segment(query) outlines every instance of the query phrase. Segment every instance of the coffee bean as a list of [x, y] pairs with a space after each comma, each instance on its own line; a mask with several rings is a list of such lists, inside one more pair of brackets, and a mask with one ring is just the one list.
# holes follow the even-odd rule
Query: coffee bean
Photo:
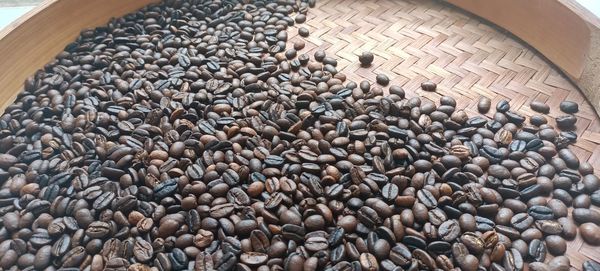
[[518, 230], [523, 231], [530, 227], [533, 223], [534, 222], [534, 218], [526, 213], [520, 213], [513, 216], [510, 222], [513, 227]]
[[564, 256], [557, 256], [548, 262], [548, 266], [550, 270], [569, 270], [570, 266], [570, 259]]
[[505, 252], [505, 256], [503, 262], [503, 267], [507, 270], [522, 270], [524, 265], [523, 257], [522, 256], [520, 252], [513, 248], [514, 249], [508, 250]]
[[556, 123], [559, 129], [570, 129], [574, 126], [577, 121], [577, 118], [573, 115], [561, 115], [556, 118]]
[[151, 244], [145, 240], [139, 237], [136, 238], [136, 239], [134, 248], [133, 253], [136, 259], [140, 262], [149, 262], [152, 258], [154, 253], [153, 248]]
[[600, 263], [597, 262], [593, 260], [588, 260], [583, 263], [582, 268], [585, 271], [596, 271], [600, 270]]
[[297, 14], [299, 15], [296, 15], [295, 19], [296, 23], [304, 23], [306, 20], [306, 15], [302, 14]]
[[240, 257], [240, 261], [251, 266], [257, 266], [266, 263], [268, 259], [268, 257], [266, 254], [257, 252], [246, 252], [248, 253], [243, 253]]
[[452, 219], [445, 222], [441, 224], [439, 228], [438, 233], [440, 235], [441, 239], [448, 242], [453, 241], [457, 238], [458, 238], [461, 232], [461, 227], [457, 221]]
[[362, 270], [373, 271], [375, 271], [379, 269], [379, 265], [377, 260], [376, 260], [375, 256], [369, 253], [362, 253], [360, 256], [359, 260]]
[[550, 235], [545, 238], [546, 246], [551, 254], [558, 256], [562, 255], [566, 252], [567, 246], [567, 244], [564, 238], [563, 238], [558, 235]]
[[546, 103], [538, 101], [532, 101], [530, 104], [530, 108], [535, 111], [540, 113], [547, 114], [550, 112], [550, 108]]
[[573, 114], [578, 112], [579, 110], [578, 104], [576, 102], [570, 101], [564, 101], [560, 103], [560, 110], [564, 112], [565, 113]]
[[485, 247], [485, 243], [484, 242], [481, 238], [470, 232], [469, 232], [462, 234], [460, 238], [461, 242], [466, 246], [471, 253], [478, 255], [482, 253]]
[[600, 224], [600, 212], [596, 210], [590, 209], [579, 208], [575, 208], [572, 213], [573, 217], [576, 222], [581, 224], [591, 222], [596, 224]]
[[487, 97], [483, 96], [482, 95], [479, 99], [477, 107], [479, 112], [483, 114], [484, 114], [488, 113], [491, 107], [491, 99]]
[[14, 156], [10, 154], [3, 153], [1, 154], [0, 155], [0, 168], [1, 168], [5, 170], [9, 169], [10, 167], [19, 162], [19, 160]]
[[78, 246], [70, 250], [63, 256], [61, 260], [62, 264], [62, 267], [76, 267], [80, 265], [81, 263], [85, 258], [86, 257], [85, 248]]
[[595, 223], [586, 222], [586, 223], [581, 224], [579, 227], [579, 231], [583, 240], [587, 243], [592, 245], [596, 245], [600, 244], [600, 227]]
[[374, 55], [371, 52], [365, 51], [359, 56], [359, 61], [364, 67], [370, 66], [374, 59]]
[[300, 27], [298, 30], [298, 34], [303, 37], [308, 37], [310, 33], [308, 29], [304, 27]]
[[469, 271], [473, 271], [478, 270], [479, 262], [479, 261], [475, 256], [468, 254], [470, 255], [467, 255], [459, 261], [459, 266], [460, 266], [462, 270]]
[[504, 99], [501, 99], [496, 105], [496, 111], [501, 113], [505, 113], [510, 109], [510, 105], [508, 101]]
[[399, 193], [399, 191], [398, 186], [392, 183], [391, 183], [384, 185], [384, 186], [381, 191], [382, 197], [388, 201], [394, 201], [398, 195]]
[[421, 83], [421, 89], [427, 91], [432, 92], [436, 91], [437, 86], [436, 83], [430, 81], [426, 81], [426, 82]]
[[102, 238], [107, 237], [111, 230], [110, 224], [106, 222], [99, 221], [95, 221], [90, 224], [86, 230], [86, 235], [90, 236], [92, 238]]
[[409, 249], [404, 245], [400, 243], [398, 243], [391, 249], [389, 257], [391, 261], [392, 261], [396, 264], [404, 267], [410, 265], [410, 264], [412, 260], [412, 255]]
[[538, 262], [542, 262], [545, 260], [546, 254], [546, 245], [543, 240], [538, 239], [534, 239], [529, 243], [528, 256], [532, 259]]
[[547, 220], [554, 219], [554, 214], [551, 208], [550, 208], [546, 206], [536, 205], [528, 209], [527, 213], [536, 220]]

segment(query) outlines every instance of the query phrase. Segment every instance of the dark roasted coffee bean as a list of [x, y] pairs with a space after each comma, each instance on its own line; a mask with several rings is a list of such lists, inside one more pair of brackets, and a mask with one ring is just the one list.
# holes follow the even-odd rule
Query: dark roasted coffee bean
[[483, 114], [485, 114], [489, 112], [491, 105], [491, 99], [487, 97], [483, 96], [482, 95], [479, 99], [477, 107], [479, 112]]
[[564, 256], [563, 256], [554, 257], [554, 258], [548, 262], [548, 266], [550, 270], [569, 270], [570, 266], [570, 259]]
[[544, 262], [546, 255], [546, 245], [543, 240], [538, 239], [534, 239], [529, 243], [528, 256], [532, 259], [538, 262]]
[[462, 270], [469, 271], [473, 271], [478, 270], [479, 264], [479, 260], [473, 255], [469, 255], [471, 254], [467, 255], [459, 261], [459, 266], [460, 266]]
[[417, 193], [417, 197], [421, 203], [423, 203], [428, 209], [435, 208], [437, 205], [437, 201], [433, 195], [432, 193], [427, 190], [419, 190]]
[[556, 118], [556, 122], [557, 126], [561, 129], [569, 129], [573, 127], [577, 121], [577, 118], [573, 115], [563, 115]]
[[588, 260], [584, 262], [582, 266], [583, 271], [596, 271], [600, 270], [600, 263], [597, 262], [593, 260]]
[[[353, 82], [340, 72], [335, 54], [318, 48], [310, 55], [302, 38], [310, 35], [308, 26], [296, 27], [299, 35], [291, 42], [288, 27], [306, 22], [316, 1], [169, 1], [151, 5], [92, 30], [86, 30], [55, 59], [28, 79], [15, 103], [8, 105], [0, 118], [0, 241], [0, 269], [5, 270], [349, 270], [523, 270], [526, 259], [531, 270], [565, 270], [570, 264], [566, 254], [566, 241], [576, 238], [578, 229], [587, 245], [596, 245], [600, 213], [591, 205], [600, 205], [600, 181], [590, 163], [584, 163], [568, 146], [581, 140], [576, 130], [578, 103], [562, 102], [560, 108], [567, 115], [556, 118], [558, 132], [543, 115], [531, 116], [528, 124], [522, 111], [512, 110], [508, 99], [499, 101], [492, 119], [487, 116], [492, 100], [481, 96], [477, 105], [480, 115], [469, 115], [455, 98], [441, 95], [438, 104], [421, 97], [409, 97], [400, 86], [385, 87], [394, 79], [379, 73], [372, 81]], [[374, 63], [374, 54], [366, 51], [356, 59], [365, 67]], [[421, 83], [423, 93], [437, 91], [437, 84], [429, 80]], [[548, 114], [549, 105], [532, 101], [532, 110]], [[547, 252], [555, 257], [543, 264]]]
[[504, 99], [501, 99], [496, 105], [496, 111], [501, 113], [505, 113], [506, 112], [510, 109], [510, 105], [508, 101]]
[[467, 248], [471, 253], [478, 255], [482, 253], [485, 247], [485, 243], [484, 242], [481, 238], [470, 232], [468, 232], [461, 235], [460, 239], [461, 241]]
[[370, 271], [374, 271], [379, 270], [379, 265], [377, 260], [374, 255], [373, 255], [369, 253], [362, 253], [359, 258], [360, 265], [362, 268], [362, 270]]
[[536, 220], [545, 220], [554, 219], [554, 214], [551, 208], [550, 208], [546, 206], [536, 205], [528, 209], [527, 213]]
[[298, 30], [298, 34], [303, 37], [308, 37], [310, 33], [308, 29], [304, 27], [300, 27]]
[[458, 238], [461, 232], [461, 227], [458, 221], [451, 219], [441, 224], [438, 230], [438, 233], [441, 239], [448, 242], [454, 241], [457, 237]]
[[546, 103], [538, 101], [532, 101], [530, 104], [530, 108], [535, 111], [540, 113], [547, 114], [550, 112], [550, 108]]
[[562, 255], [566, 252], [567, 246], [567, 244], [564, 238], [563, 238], [558, 235], [550, 235], [545, 238], [545, 240], [546, 246], [549, 252], [553, 255], [558, 256]]
[[554, 220], [539, 220], [535, 222], [536, 227], [541, 231], [544, 233], [549, 234], [557, 234], [561, 233], [563, 228], [561, 224]]
[[516, 229], [520, 231], [523, 231], [529, 228], [534, 222], [534, 218], [526, 213], [520, 213], [515, 215], [514, 215], [510, 221], [511, 225]]
[[371, 52], [365, 51], [358, 57], [360, 63], [364, 66], [370, 66], [374, 59], [374, 55]]
[[391, 260], [396, 264], [404, 267], [410, 265], [410, 264], [412, 260], [412, 255], [409, 249], [404, 245], [400, 243], [397, 243], [391, 250], [389, 256], [390, 260]]
[[165, 181], [158, 184], [154, 189], [154, 197], [160, 200], [173, 194], [177, 188], [177, 183], [178, 179], [169, 179]]
[[154, 253], [153, 249], [152, 244], [143, 239], [139, 237], [137, 237], [135, 243], [135, 245], [133, 251], [134, 256], [138, 261], [143, 263], [148, 262], [152, 259]]
[[600, 212], [598, 211], [593, 209], [575, 208], [572, 213], [573, 217], [574, 220], [578, 223], [584, 223], [591, 222], [596, 224], [600, 224]]
[[399, 191], [398, 186], [392, 183], [388, 183], [382, 188], [381, 193], [384, 199], [385, 199], [388, 201], [394, 201], [398, 195], [399, 193]]
[[386, 86], [389, 84], [390, 80], [387, 75], [383, 74], [377, 74], [376, 77], [376, 81], [379, 85]]
[[598, 224], [588, 222], [584, 223], [579, 226], [579, 231], [583, 240], [587, 243], [593, 245], [599, 245], [600, 243], [600, 227], [596, 225]]
[[573, 114], [578, 112], [579, 110], [578, 104], [576, 102], [570, 101], [564, 101], [560, 103], [560, 110], [565, 113]]

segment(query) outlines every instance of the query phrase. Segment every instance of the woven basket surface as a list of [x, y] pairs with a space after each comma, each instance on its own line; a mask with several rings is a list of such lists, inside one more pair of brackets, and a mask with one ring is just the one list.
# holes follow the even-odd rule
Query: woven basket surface
[[[377, 0], [319, 0], [316, 7], [309, 10], [306, 23], [296, 25], [289, 30], [290, 44], [299, 39], [306, 41], [306, 47], [298, 53], [312, 54], [321, 48], [338, 61], [337, 69], [346, 75], [348, 79], [357, 82], [367, 80], [374, 84], [376, 75], [380, 73], [386, 74], [391, 80], [390, 85], [401, 85], [409, 97], [419, 96], [427, 98], [439, 105], [440, 96], [446, 95], [454, 97], [457, 102], [457, 109], [464, 109], [470, 117], [477, 115], [477, 103], [480, 96], [488, 96], [492, 101], [492, 109], [486, 116], [493, 117], [495, 103], [503, 99], [510, 101], [511, 109], [528, 117], [537, 114], [528, 105], [534, 100], [546, 102], [552, 110], [546, 115], [551, 125], [555, 125], [554, 118], [564, 114], [559, 109], [560, 102], [566, 100], [580, 103], [576, 128], [578, 141], [570, 147], [582, 161], [588, 161], [594, 166], [596, 175], [600, 174], [600, 119], [580, 91], [543, 56], [507, 32], [457, 8], [443, 2], [427, 0], [419, 1]], [[573, 270], [581, 270], [582, 262], [592, 258], [600, 263], [600, 249], [584, 243], [578, 234], [576, 239], [569, 241], [567, 251]], [[371, 51], [376, 57], [371, 67], [361, 67], [357, 57], [364, 51]], [[438, 83], [437, 92], [427, 92], [420, 89], [420, 84], [428, 80]], [[310, 37], [303, 38], [297, 34], [299, 26], [310, 29]]]

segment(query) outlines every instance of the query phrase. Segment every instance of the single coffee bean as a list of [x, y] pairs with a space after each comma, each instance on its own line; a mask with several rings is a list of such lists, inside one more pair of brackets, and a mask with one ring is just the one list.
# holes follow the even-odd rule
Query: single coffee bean
[[452, 241], [459, 237], [459, 236], [461, 232], [461, 226], [460, 226], [458, 221], [451, 219], [441, 224], [438, 230], [438, 233], [441, 239], [448, 242]]
[[547, 114], [550, 112], [550, 108], [546, 103], [538, 101], [532, 101], [530, 104], [530, 108], [535, 111], [540, 113]]
[[529, 243], [528, 256], [535, 261], [539, 262], [543, 262], [545, 260], [546, 254], [546, 245], [543, 240], [538, 239], [534, 239]]
[[563, 115], [556, 118], [556, 123], [559, 129], [570, 129], [574, 126], [577, 121], [577, 118], [573, 115]]
[[564, 101], [560, 103], [560, 110], [565, 113], [572, 114], [577, 113], [579, 110], [578, 104], [576, 102], [570, 101]]
[[372, 271], [376, 271], [379, 270], [379, 265], [377, 260], [373, 254], [367, 253], [362, 253], [359, 259], [360, 265], [362, 268], [362, 270]]
[[[227, 1], [163, 1], [120, 18], [106, 26], [86, 30], [54, 60], [27, 79], [16, 102], [7, 106], [0, 119], [0, 218], [1, 224], [0, 269], [73, 270], [264, 270], [523, 270], [527, 261], [531, 270], [566, 270], [570, 263], [564, 256], [567, 241], [576, 237], [578, 228], [587, 244], [594, 245], [600, 214], [590, 205], [600, 205], [600, 182], [591, 165], [580, 160], [568, 146], [580, 140], [574, 130], [578, 103], [561, 102], [562, 115], [555, 122], [563, 131], [555, 130], [544, 116], [534, 115], [527, 124], [523, 112], [512, 111], [507, 99], [499, 102], [492, 120], [481, 115], [468, 115], [454, 97], [441, 96], [438, 104], [421, 97], [407, 98], [403, 87], [390, 86], [388, 96], [383, 89], [391, 79], [380, 73], [374, 81], [351, 82], [338, 68], [338, 60], [319, 48], [312, 54], [299, 52], [307, 46], [301, 37], [289, 40], [288, 26], [305, 23], [314, 1], [257, 1]], [[480, 114], [489, 112], [491, 99], [481, 97], [477, 105]], [[374, 62], [373, 53], [365, 52], [357, 58], [363, 67]], [[420, 85], [424, 91], [435, 92], [438, 85], [428, 80]], [[532, 110], [549, 113], [548, 105], [531, 102]], [[302, 38], [311, 34], [307, 26], [296, 28]], [[544, 264], [546, 252], [556, 257]], [[574, 207], [571, 219], [567, 207]]]
[[308, 29], [304, 27], [300, 27], [298, 30], [298, 34], [303, 37], [308, 37], [310, 33]]
[[564, 256], [558, 256], [556, 257], [555, 257], [548, 262], [548, 266], [550, 270], [569, 270], [570, 268], [570, 259]]
[[546, 206], [536, 205], [528, 209], [527, 213], [536, 220], [547, 220], [554, 219], [554, 214], [551, 208], [550, 208]]
[[573, 218], [576, 222], [581, 224], [591, 222], [591, 223], [600, 224], [600, 212], [596, 210], [590, 209], [579, 208], [575, 208], [572, 213], [573, 217]]
[[505, 113], [506, 112], [510, 109], [510, 105], [508, 101], [504, 99], [501, 99], [496, 105], [496, 111], [501, 113]]
[[537, 220], [536, 222], [535, 220], [535, 225], [538, 229], [544, 233], [549, 234], [558, 234], [562, 232], [563, 228], [561, 224], [554, 220]]
[[484, 114], [488, 113], [491, 107], [491, 99], [487, 97], [483, 96], [482, 95], [479, 99], [477, 107], [479, 112], [483, 114]]
[[374, 55], [371, 52], [365, 51], [359, 56], [359, 62], [364, 66], [370, 66], [374, 59]]
[[436, 83], [430, 81], [426, 81], [426, 82], [421, 83], [421, 89], [425, 91], [432, 92], [436, 91], [437, 85]]

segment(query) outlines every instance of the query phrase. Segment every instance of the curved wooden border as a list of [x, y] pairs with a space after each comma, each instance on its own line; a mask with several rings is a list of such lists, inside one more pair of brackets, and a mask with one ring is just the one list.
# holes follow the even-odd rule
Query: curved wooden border
[[559, 68], [577, 85], [591, 103], [596, 112], [600, 112], [600, 19], [573, 0], [490, 0], [486, 1], [476, 0], [445, 0], [445, 1], [485, 19], [507, 30], [529, 44], [551, 61]]
[[25, 79], [54, 58], [56, 54], [62, 51], [66, 45], [77, 37], [82, 29], [104, 25], [113, 17], [121, 16], [156, 1], [155, 0], [47, 0], [5, 28], [0, 33], [0, 112], [4, 112], [4, 108], [14, 101], [18, 93], [22, 88]]

